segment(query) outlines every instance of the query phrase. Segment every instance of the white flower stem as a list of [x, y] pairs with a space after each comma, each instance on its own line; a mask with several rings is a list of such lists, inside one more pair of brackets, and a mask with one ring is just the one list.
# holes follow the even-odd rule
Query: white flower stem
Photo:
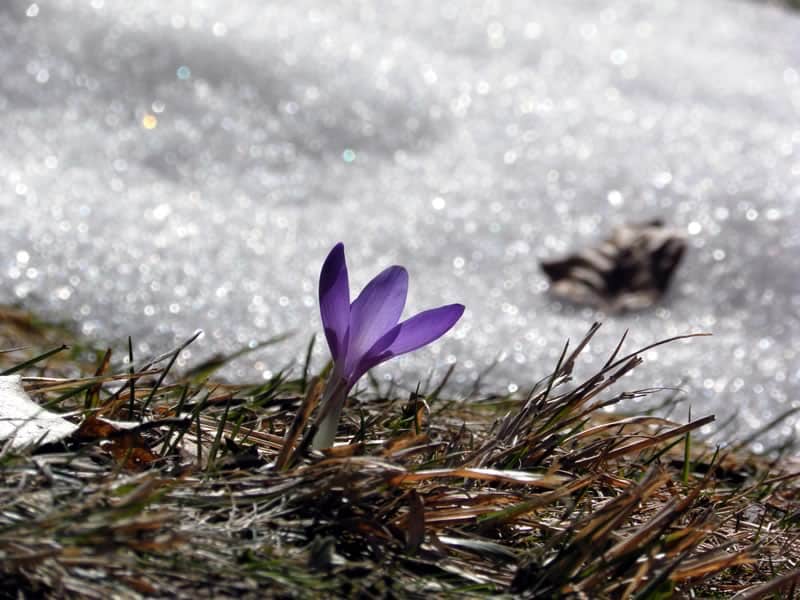
[[312, 441], [312, 448], [319, 449], [331, 447], [334, 442], [341, 414], [347, 397], [348, 388], [346, 380], [333, 373], [328, 381], [320, 405], [320, 410], [317, 422], [318, 429]]

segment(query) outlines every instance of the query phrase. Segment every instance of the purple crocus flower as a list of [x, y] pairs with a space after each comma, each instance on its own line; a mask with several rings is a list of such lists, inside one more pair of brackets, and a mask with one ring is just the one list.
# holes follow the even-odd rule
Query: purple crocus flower
[[464, 305], [452, 304], [422, 312], [402, 322], [400, 318], [405, 305], [408, 287], [408, 273], [402, 266], [390, 266], [371, 280], [351, 304], [350, 299], [348, 275], [343, 244], [339, 242], [330, 252], [322, 267], [319, 286], [320, 310], [325, 334], [334, 362], [333, 370], [322, 399], [317, 432], [313, 440], [313, 448], [325, 448], [333, 444], [340, 415], [348, 394], [357, 381], [371, 368], [394, 357], [407, 353], [433, 342], [450, 330], [463, 314]]

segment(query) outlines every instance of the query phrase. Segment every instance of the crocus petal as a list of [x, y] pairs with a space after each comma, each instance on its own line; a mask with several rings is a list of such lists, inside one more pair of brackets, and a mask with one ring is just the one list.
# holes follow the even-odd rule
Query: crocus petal
[[325, 334], [334, 361], [344, 354], [346, 341], [350, 318], [349, 284], [343, 244], [338, 242], [330, 252], [323, 265], [320, 276], [319, 291], [320, 311]]
[[352, 304], [350, 312], [350, 336], [347, 354], [348, 365], [345, 369], [345, 373], [350, 373], [353, 367], [370, 349], [376, 342], [398, 323], [406, 301], [408, 286], [408, 273], [402, 266], [392, 266], [382, 272], [369, 282]]
[[433, 342], [451, 329], [463, 314], [465, 307], [460, 304], [452, 304], [422, 312], [407, 320], [397, 325], [398, 333], [384, 351], [396, 356], [407, 353]]
[[434, 341], [451, 329], [463, 314], [465, 307], [460, 304], [452, 304], [424, 311], [397, 325], [386, 333], [360, 360], [351, 379], [354, 383], [362, 375], [371, 368], [396, 356], [413, 351]]

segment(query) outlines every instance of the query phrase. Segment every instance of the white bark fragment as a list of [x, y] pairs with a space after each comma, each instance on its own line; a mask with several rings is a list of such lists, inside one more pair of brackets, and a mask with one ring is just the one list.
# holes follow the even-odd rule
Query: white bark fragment
[[50, 443], [59, 441], [67, 437], [77, 430], [78, 426], [63, 418], [59, 415], [43, 408], [30, 399], [21, 384], [21, 377], [17, 375], [0, 376], [0, 440], [4, 442], [10, 439], [12, 448], [17, 449], [38, 443]]

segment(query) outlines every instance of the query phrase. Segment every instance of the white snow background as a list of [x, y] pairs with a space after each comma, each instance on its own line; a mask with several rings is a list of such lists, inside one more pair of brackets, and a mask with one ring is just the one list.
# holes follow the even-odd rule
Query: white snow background
[[[121, 346], [133, 334], [139, 356], [162, 351], [200, 327], [207, 333], [181, 360], [187, 362], [294, 329], [293, 339], [235, 362], [224, 375], [258, 381], [301, 356], [312, 333], [320, 331], [315, 281], [327, 250], [340, 239], [346, 243], [353, 291], [392, 262], [410, 270], [409, 312], [457, 300], [469, 307], [458, 327], [439, 343], [380, 370], [410, 385], [458, 360], [453, 390], [464, 389], [500, 355], [486, 388], [495, 391], [522, 389], [549, 372], [567, 338], [577, 341], [596, 318], [606, 323], [588, 353], [586, 370], [599, 367], [627, 328], [629, 349], [684, 332], [709, 331], [715, 335], [646, 352], [646, 363], [617, 389], [683, 384], [694, 416], [712, 412], [735, 419], [730, 431], [744, 436], [800, 402], [800, 215], [800, 16], [785, 10], [731, 0], [403, 2], [160, 0], [1, 0], [0, 22], [0, 302], [15, 302], [51, 317], [74, 319], [87, 335]], [[657, 216], [686, 232], [691, 248], [669, 294], [658, 308], [620, 318], [562, 305], [550, 298], [537, 262], [601, 240], [614, 224]], [[800, 432], [795, 417], [772, 432], [772, 442]]]

